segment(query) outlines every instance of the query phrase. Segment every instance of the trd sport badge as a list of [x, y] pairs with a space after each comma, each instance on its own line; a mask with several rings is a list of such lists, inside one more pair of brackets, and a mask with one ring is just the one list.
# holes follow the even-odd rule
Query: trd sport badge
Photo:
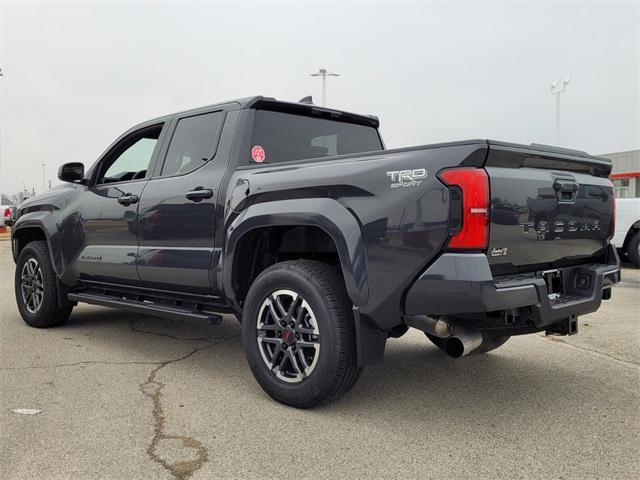
[[390, 188], [407, 187], [419, 186], [427, 176], [427, 171], [423, 168], [417, 168], [419, 169], [407, 170], [387, 171], [386, 174], [391, 180]]

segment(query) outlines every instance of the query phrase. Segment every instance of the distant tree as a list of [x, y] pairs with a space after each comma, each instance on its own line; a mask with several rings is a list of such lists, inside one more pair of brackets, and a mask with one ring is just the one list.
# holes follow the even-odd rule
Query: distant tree
[[0, 197], [0, 204], [3, 205], [9, 205], [14, 204], [12, 200], [11, 196], [8, 195], [3, 193]]
[[10, 203], [17, 206], [21, 204], [24, 200], [26, 196], [25, 195], [24, 191], [19, 191], [9, 197]]

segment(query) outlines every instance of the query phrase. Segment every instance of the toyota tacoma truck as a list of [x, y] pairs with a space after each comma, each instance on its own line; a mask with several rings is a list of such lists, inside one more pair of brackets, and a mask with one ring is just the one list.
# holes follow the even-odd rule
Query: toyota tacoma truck
[[582, 152], [539, 145], [518, 145], [482, 139], [386, 150], [378, 131], [378, 118], [265, 97], [253, 97], [161, 117], [136, 126], [117, 139], [86, 172], [82, 163], [64, 163], [58, 172], [63, 185], [25, 201], [18, 210], [12, 236], [17, 306], [26, 323], [37, 328], [63, 325], [78, 301], [161, 317], [219, 322], [223, 313], [235, 314], [241, 325], [244, 352], [256, 381], [273, 399], [302, 409], [338, 398], [355, 384], [364, 366], [382, 360], [387, 339], [402, 336], [410, 327], [420, 329], [440, 350], [453, 357], [490, 352], [513, 336], [538, 332], [560, 335], [576, 334], [579, 316], [596, 311], [620, 277], [619, 258], [609, 239], [614, 231], [614, 200], [609, 161]]

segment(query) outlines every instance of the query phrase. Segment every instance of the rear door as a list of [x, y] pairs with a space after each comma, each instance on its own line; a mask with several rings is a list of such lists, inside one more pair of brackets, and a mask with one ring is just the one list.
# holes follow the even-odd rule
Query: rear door
[[504, 274], [526, 270], [535, 265], [544, 268], [552, 268], [571, 261], [597, 261], [612, 234], [612, 216], [614, 205], [612, 184], [607, 177], [609, 167], [603, 160], [592, 157], [580, 157], [559, 153], [538, 151], [524, 147], [504, 146], [491, 146], [486, 168], [490, 179], [491, 201], [491, 213], [490, 240], [488, 254], [494, 273]]
[[139, 209], [139, 240], [138, 271], [144, 287], [201, 294], [210, 294], [216, 291], [212, 265], [217, 264], [219, 252], [215, 247], [215, 235], [216, 219], [221, 207], [216, 203], [222, 177], [226, 169], [228, 153], [219, 143], [228, 113], [223, 110], [218, 110], [178, 116], [173, 120], [170, 134], [154, 174], [142, 196]]

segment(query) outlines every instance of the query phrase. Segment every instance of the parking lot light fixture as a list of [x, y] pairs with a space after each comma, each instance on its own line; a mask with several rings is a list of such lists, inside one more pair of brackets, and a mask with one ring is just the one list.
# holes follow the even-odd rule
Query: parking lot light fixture
[[557, 80], [552, 82], [550, 90], [551, 90], [551, 94], [556, 96], [556, 114], [555, 137], [555, 144], [558, 145], [560, 144], [560, 98], [561, 94], [565, 91], [567, 86], [571, 79], [571, 74], [563, 80]]
[[341, 75], [336, 73], [331, 72], [324, 68], [319, 68], [317, 73], [310, 74], [311, 76], [316, 77], [321, 77], [322, 81], [322, 106], [326, 106], [326, 78], [329, 76], [337, 77]]

